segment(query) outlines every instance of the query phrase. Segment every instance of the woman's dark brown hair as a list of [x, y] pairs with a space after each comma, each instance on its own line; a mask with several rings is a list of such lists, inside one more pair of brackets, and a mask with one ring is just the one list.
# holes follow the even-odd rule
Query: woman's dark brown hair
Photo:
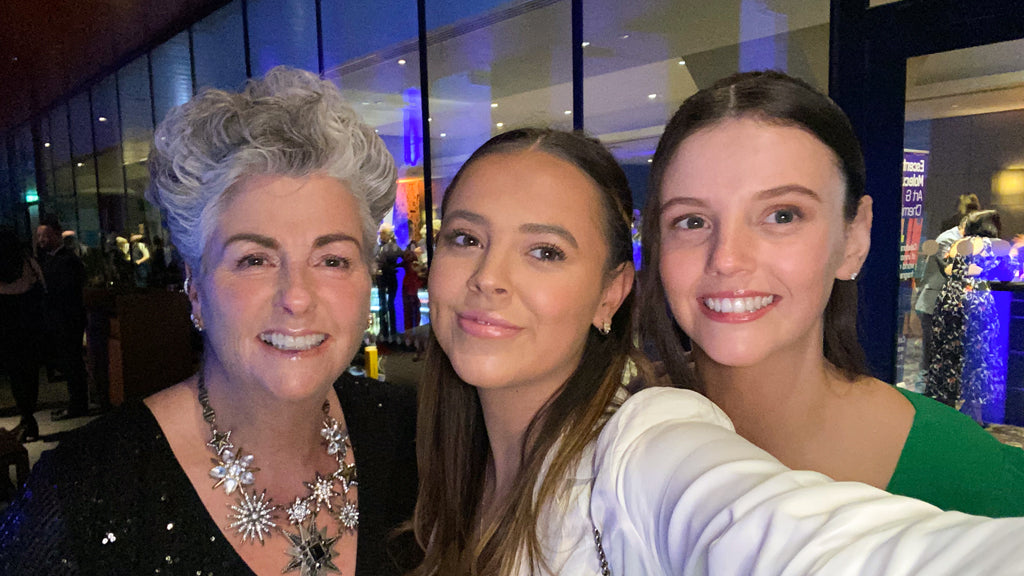
[[[654, 155], [650, 178], [651, 195], [647, 199], [642, 218], [642, 266], [639, 283], [641, 292], [638, 325], [644, 342], [653, 342], [675, 385], [700, 390], [700, 386], [690, 369], [684, 347], [688, 339], [675, 322], [669, 309], [659, 270], [661, 238], [660, 221], [662, 188], [666, 171], [681, 144], [689, 137], [724, 120], [732, 118], [751, 118], [770, 124], [801, 128], [813, 135], [833, 152], [845, 182], [844, 217], [848, 223], [855, 218], [865, 185], [865, 167], [859, 143], [847, 116], [833, 101], [804, 82], [779, 72], [766, 71], [735, 74], [721, 80], [687, 99], [668, 123]], [[857, 304], [857, 286], [855, 281], [836, 279], [824, 313], [823, 345], [826, 359], [850, 380], [865, 373], [864, 355], [859, 343], [856, 326]]]
[[[412, 527], [426, 558], [414, 575], [484, 574], [510, 574], [521, 561], [533, 569], [544, 564], [536, 529], [543, 507], [552, 502], [567, 473], [576, 466], [585, 447], [596, 437], [608, 409], [613, 406], [627, 360], [632, 356], [631, 295], [613, 316], [610, 333], [605, 337], [591, 327], [580, 362], [575, 371], [531, 421], [521, 448], [521, 467], [497, 520], [489, 526], [477, 525], [490, 450], [477, 390], [459, 378], [435, 337], [431, 336], [426, 364], [419, 391], [417, 446], [420, 488]], [[609, 277], [624, 266], [632, 266], [631, 220], [632, 198], [626, 177], [612, 155], [597, 140], [580, 134], [544, 129], [518, 129], [494, 137], [477, 150], [461, 168], [449, 186], [442, 205], [442, 214], [453, 197], [460, 194], [459, 185], [465, 172], [484, 157], [538, 150], [567, 162], [589, 177], [599, 194], [608, 256], [606, 271]], [[546, 457], [553, 451], [546, 474], [541, 478]]]

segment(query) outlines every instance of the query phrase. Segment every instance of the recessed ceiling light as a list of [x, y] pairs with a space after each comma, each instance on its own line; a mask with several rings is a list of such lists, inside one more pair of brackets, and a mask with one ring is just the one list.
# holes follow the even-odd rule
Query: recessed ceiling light
[[686, 61], [681, 59], [681, 60], [678, 61], [678, 65], [683, 66], [687, 65], [686, 64]]
[[107, 118], [103, 116], [99, 116], [101, 117], [98, 117], [98, 121], [101, 122], [106, 122], [107, 120]]
[[628, 34], [624, 34], [620, 36], [620, 39], [627, 39], [631, 36]]
[[84, 165], [85, 164], [80, 162], [75, 165], [78, 167], [83, 167]]
[[45, 144], [44, 142], [44, 147], [47, 148], [48, 148], [52, 145], [48, 142], [46, 142]]
[[428, 123], [432, 122], [432, 117], [428, 117]]
[[405, 59], [400, 59], [397, 61], [398, 65], [404, 66], [407, 63]]
[[499, 106], [497, 102], [492, 102], [490, 105], [491, 108], [496, 108]]
[[590, 42], [588, 41], [583, 41], [581, 44], [581, 46], [585, 48], [586, 47], [590, 46]]
[[648, 99], [653, 100], [657, 98], [657, 94], [656, 93], [652, 93], [647, 95]]
[[566, 115], [571, 115], [572, 113], [572, 111], [570, 110], [565, 110], [564, 113]]
[[496, 123], [496, 127], [501, 128], [505, 125], [501, 122], [497, 122], [499, 123]]
[[648, 158], [647, 161], [647, 163], [653, 163], [653, 159], [652, 158]]
[[440, 137], [443, 138], [444, 138], [448, 135], [446, 133], [442, 132], [441, 134], [440, 132]]

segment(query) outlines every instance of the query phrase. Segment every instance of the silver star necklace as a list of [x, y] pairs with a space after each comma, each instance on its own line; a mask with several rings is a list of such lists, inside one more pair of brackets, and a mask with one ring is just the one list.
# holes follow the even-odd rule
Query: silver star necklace
[[[211, 460], [214, 466], [209, 473], [216, 481], [212, 488], [223, 488], [228, 496], [237, 492], [235, 504], [229, 505], [233, 513], [228, 515], [229, 527], [237, 531], [243, 543], [264, 542], [277, 527], [291, 544], [287, 551], [290, 558], [282, 573], [300, 570], [301, 576], [319, 576], [329, 571], [341, 572], [332, 560], [338, 555], [332, 548], [344, 534], [355, 532], [358, 527], [359, 511], [357, 501], [347, 499], [351, 487], [358, 485], [355, 465], [343, 462], [351, 446], [347, 430], [329, 414], [329, 404], [326, 399], [322, 407], [324, 416], [320, 431], [328, 454], [335, 457], [339, 468], [332, 474], [324, 477], [317, 471], [314, 482], [302, 482], [309, 492], [306, 497], [298, 497], [286, 510], [288, 524], [294, 526], [295, 533], [278, 526], [277, 513], [281, 508], [273, 505], [265, 490], [258, 492], [252, 486], [259, 468], [253, 466], [254, 455], [246, 454], [231, 443], [231, 430], [221, 432], [216, 426], [216, 414], [209, 402], [203, 370], [199, 370], [198, 398], [211, 433], [211, 440], [206, 444], [216, 455]], [[322, 508], [327, 508], [338, 523], [338, 534], [328, 538], [326, 528], [317, 529], [316, 516]], [[340, 485], [341, 492], [334, 491], [335, 485]]]

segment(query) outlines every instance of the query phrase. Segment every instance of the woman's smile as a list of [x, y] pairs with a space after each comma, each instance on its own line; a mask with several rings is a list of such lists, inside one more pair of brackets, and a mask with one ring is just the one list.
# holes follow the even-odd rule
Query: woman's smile
[[741, 290], [736, 291], [723, 291], [705, 294], [697, 298], [702, 305], [701, 310], [711, 320], [730, 323], [747, 322], [761, 318], [776, 306], [781, 299], [779, 295], [769, 293]]

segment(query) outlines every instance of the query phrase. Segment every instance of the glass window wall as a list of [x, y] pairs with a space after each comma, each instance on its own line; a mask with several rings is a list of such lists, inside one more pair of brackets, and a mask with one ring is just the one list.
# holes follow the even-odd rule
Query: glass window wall
[[[423, 132], [416, 0], [389, 0], [380, 5], [354, 1], [322, 4], [324, 76], [337, 84], [345, 98], [378, 133], [395, 159], [398, 169], [399, 185], [395, 209], [384, 221], [393, 227], [398, 246], [407, 252], [408, 258], [395, 272], [394, 283], [384, 277], [374, 288], [371, 300], [375, 321], [371, 331], [378, 334], [397, 333], [426, 321], [428, 312], [426, 292], [422, 284], [426, 261], [423, 163], [425, 154]], [[386, 314], [382, 323], [380, 310], [394, 308], [394, 318]]]
[[430, 126], [433, 204], [436, 214], [443, 199], [443, 191], [461, 165], [473, 151], [491, 137], [503, 131], [522, 126], [544, 126], [572, 129], [572, 99], [571, 1], [560, 0], [540, 2], [484, 2], [485, 10], [476, 2], [428, 2], [427, 20]]
[[243, 21], [241, 0], [236, 0], [192, 26], [192, 38], [197, 90], [206, 87], [236, 90], [242, 86], [246, 79], [246, 71]]
[[254, 76], [261, 76], [276, 65], [287, 65], [316, 72], [319, 68], [316, 5], [314, 0], [249, 0], [247, 4], [251, 67]]
[[152, 76], [152, 95], [154, 106], [155, 117], [158, 122], [163, 119], [167, 112], [173, 107], [187, 102], [193, 94], [193, 88], [188, 34], [187, 30], [177, 35], [151, 52]]

